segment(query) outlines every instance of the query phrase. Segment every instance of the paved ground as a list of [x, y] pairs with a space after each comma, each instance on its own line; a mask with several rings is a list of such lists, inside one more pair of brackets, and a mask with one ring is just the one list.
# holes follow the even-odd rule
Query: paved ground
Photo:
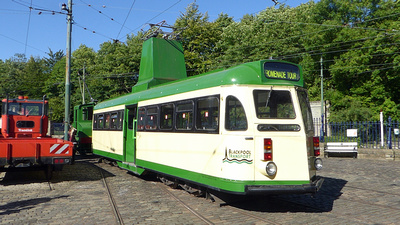
[[314, 197], [302, 195], [276, 196], [254, 198], [221, 207], [204, 198], [195, 197], [179, 189], [166, 188], [151, 176], [144, 179], [132, 175], [121, 169], [104, 164], [99, 164], [93, 159], [78, 160], [75, 165], [66, 166], [63, 171], [55, 173], [51, 182], [47, 182], [42, 171], [4, 173], [0, 183], [0, 224], [117, 224], [101, 173], [102, 172], [107, 181], [124, 224], [351, 224], [398, 224], [400, 220], [400, 161], [394, 161], [342, 158], [329, 158], [324, 160], [324, 169], [320, 172], [321, 176], [325, 177], [325, 181], [319, 193]]

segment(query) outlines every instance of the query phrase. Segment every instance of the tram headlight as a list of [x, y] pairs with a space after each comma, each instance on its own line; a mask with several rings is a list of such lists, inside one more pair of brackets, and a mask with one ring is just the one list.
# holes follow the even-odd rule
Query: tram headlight
[[314, 166], [316, 170], [321, 170], [323, 166], [323, 164], [322, 159], [318, 158], [317, 157], [314, 161]]
[[268, 162], [266, 168], [266, 172], [268, 175], [269, 176], [275, 176], [277, 171], [277, 167], [275, 163], [273, 162]]

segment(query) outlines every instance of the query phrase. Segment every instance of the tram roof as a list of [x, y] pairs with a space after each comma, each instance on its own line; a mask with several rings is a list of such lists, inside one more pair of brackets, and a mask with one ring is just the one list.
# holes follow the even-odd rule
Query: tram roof
[[[159, 97], [163, 97], [186, 92], [225, 85], [267, 85], [290, 86], [297, 86], [304, 87], [304, 81], [300, 66], [295, 64], [276, 60], [262, 60], [242, 64], [226, 69], [217, 70], [206, 73], [158, 85], [146, 90], [131, 93], [98, 103], [95, 107], [95, 109], [100, 109], [120, 105], [136, 104], [137, 102], [151, 99]], [[268, 78], [265, 74], [265, 63], [270, 63], [273, 62], [290, 64], [299, 67], [298, 77], [296, 80], [282, 79], [274, 79]]]

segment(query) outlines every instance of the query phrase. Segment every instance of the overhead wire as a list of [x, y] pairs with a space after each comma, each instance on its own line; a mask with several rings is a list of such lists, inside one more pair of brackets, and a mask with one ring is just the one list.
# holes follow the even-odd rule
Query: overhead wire
[[128, 14], [125, 19], [118, 34], [116, 38], [117, 41], [118, 39], [120, 34], [122, 30], [125, 26], [125, 24], [132, 10], [132, 9], [136, 2], [136, 0], [134, 0], [129, 10]]
[[94, 34], [96, 34], [111, 40], [114, 41], [114, 39], [113, 38], [106, 35], [98, 32], [89, 28], [85, 27], [86, 26], [81, 25], [74, 20], [73, 21], [73, 25], [81, 28], [84, 30], [92, 32]]
[[31, 0], [30, 3], [28, 21], [26, 36], [25, 43], [24, 55], [26, 55], [27, 47], [28, 39], [29, 35], [30, 23], [31, 19], [32, 7], [32, 1], [34, 0]]
[[126, 37], [131, 33], [132, 33], [137, 30], [141, 28], [147, 24], [151, 21], [167, 11], [182, 1], [183, 0], [179, 0], [164, 10], [160, 12], [160, 13], [148, 20], [144, 23], [133, 30], [130, 30], [132, 31], [124, 36]]
[[41, 11], [44, 12], [48, 12], [54, 15], [55, 14], [60, 14], [67, 15], [67, 13], [60, 11], [58, 11], [46, 9], [43, 7], [35, 7], [28, 5], [27, 5], [21, 1], [14, 0], [10, 0], [18, 4], [28, 8], [31, 10]]
[[[2, 36], [13, 41], [23, 45], [27, 44], [25, 43], [24, 43], [15, 39], [2, 34], [0, 34], [0, 36]], [[43, 52], [41, 53], [46, 53], [46, 54], [48, 53], [44, 51], [33, 46], [27, 45], [29, 47], [38, 51]]]

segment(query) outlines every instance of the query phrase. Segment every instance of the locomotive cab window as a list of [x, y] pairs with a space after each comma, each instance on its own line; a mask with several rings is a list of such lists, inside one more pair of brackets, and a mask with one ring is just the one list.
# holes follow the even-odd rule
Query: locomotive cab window
[[[9, 103], [8, 106], [8, 114], [11, 115], [15, 115], [36, 116], [40, 116], [42, 113], [42, 104], [38, 103]], [[6, 114], [5, 110], [5, 103], [3, 103], [3, 110], [2, 114]], [[46, 108], [45, 107], [45, 116], [47, 112]], [[47, 104], [44, 106], [47, 107]]]
[[295, 119], [295, 113], [291, 95], [289, 91], [275, 90], [254, 90], [253, 94], [254, 96], [254, 101], [256, 110], [257, 118], [262, 119]]
[[89, 121], [91, 121], [93, 116], [93, 107], [89, 107], [87, 108], [83, 108], [82, 111], [82, 120]]
[[243, 105], [241, 103], [236, 97], [232, 96], [228, 96], [226, 99], [226, 105], [225, 124], [225, 128], [226, 130], [235, 131], [240, 131], [247, 130], [248, 126], [247, 119]]

